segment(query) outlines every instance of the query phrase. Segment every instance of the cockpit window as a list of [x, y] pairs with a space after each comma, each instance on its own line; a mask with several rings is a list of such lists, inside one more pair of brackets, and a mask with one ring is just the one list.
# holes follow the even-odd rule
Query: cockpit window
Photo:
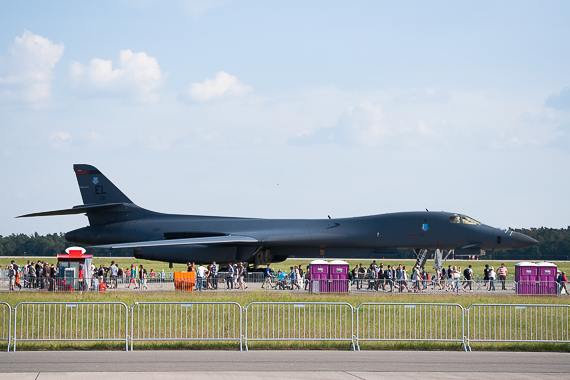
[[470, 217], [463, 215], [462, 218], [462, 222], [463, 224], [476, 225], [480, 225], [481, 223]]
[[459, 215], [456, 214], [454, 215], [449, 218], [449, 222], [452, 223], [457, 224], [461, 223], [461, 219]]

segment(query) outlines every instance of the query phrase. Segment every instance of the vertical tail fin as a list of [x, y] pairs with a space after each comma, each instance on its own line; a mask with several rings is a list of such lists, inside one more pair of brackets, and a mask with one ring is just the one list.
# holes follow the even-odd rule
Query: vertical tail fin
[[95, 167], [83, 164], [75, 164], [74, 168], [83, 201], [85, 205], [100, 205], [110, 203], [132, 203], [132, 201], [123, 193]]

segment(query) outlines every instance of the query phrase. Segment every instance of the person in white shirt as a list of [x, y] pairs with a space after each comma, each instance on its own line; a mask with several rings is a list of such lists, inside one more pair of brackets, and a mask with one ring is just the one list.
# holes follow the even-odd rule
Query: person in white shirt
[[196, 271], [197, 281], [197, 290], [200, 291], [202, 290], [203, 286], [203, 282], [206, 272], [206, 268], [201, 265], [200, 265]]

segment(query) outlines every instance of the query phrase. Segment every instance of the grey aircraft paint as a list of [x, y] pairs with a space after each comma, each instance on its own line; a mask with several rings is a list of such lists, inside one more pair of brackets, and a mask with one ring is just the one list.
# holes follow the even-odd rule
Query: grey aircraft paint
[[455, 213], [426, 211], [393, 213], [360, 217], [335, 219], [265, 219], [163, 214], [144, 209], [136, 205], [97, 169], [91, 165], [75, 164], [74, 168], [84, 204], [69, 209], [28, 214], [23, 217], [76, 214], [83, 213], [88, 216], [89, 226], [68, 232], [65, 236], [68, 241], [100, 248], [132, 248], [136, 257], [153, 260], [184, 263], [191, 261], [202, 263], [215, 261], [221, 263], [241, 261], [257, 265], [284, 260], [288, 257], [357, 258], [382, 257], [383, 252], [392, 252], [398, 249], [413, 249], [417, 254], [422, 250], [454, 250], [467, 253], [498, 249], [505, 250], [527, 247], [539, 243], [530, 237], [513, 231], [503, 230], [482, 224], [467, 216]]

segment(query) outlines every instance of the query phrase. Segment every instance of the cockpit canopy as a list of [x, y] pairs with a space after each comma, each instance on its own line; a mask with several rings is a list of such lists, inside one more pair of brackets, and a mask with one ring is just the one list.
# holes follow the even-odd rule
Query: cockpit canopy
[[449, 218], [449, 223], [459, 224], [478, 225], [482, 224], [480, 222], [468, 216], [464, 215], [461, 215], [455, 214]]

